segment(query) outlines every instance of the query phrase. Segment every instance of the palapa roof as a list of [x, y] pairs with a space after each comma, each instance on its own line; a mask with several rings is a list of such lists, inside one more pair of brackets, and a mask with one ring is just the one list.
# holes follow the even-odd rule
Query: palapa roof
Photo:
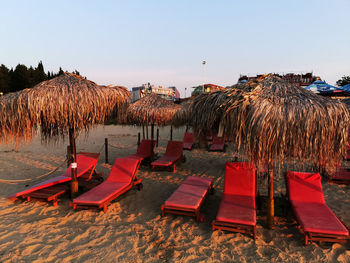
[[293, 157], [319, 165], [336, 166], [345, 152], [348, 135], [348, 128], [350, 117], [349, 112], [343, 103], [316, 95], [302, 88], [293, 86], [276, 76], [269, 76], [259, 83], [257, 87], [250, 92], [242, 92], [243, 100], [227, 100], [224, 104], [225, 111], [222, 121], [225, 128], [225, 135], [231, 137], [238, 147], [245, 149], [249, 156], [250, 161], [256, 163], [273, 159], [282, 160], [287, 157]]
[[191, 125], [192, 115], [191, 110], [191, 106], [193, 102], [193, 98], [191, 97], [178, 104], [181, 108], [177, 111], [173, 117], [172, 121], [172, 125], [173, 125], [176, 127], [178, 127], [186, 125]]
[[181, 107], [170, 101], [164, 99], [154, 93], [151, 93], [146, 96], [135, 102], [128, 107], [127, 113], [128, 123], [132, 124], [143, 125], [153, 124], [160, 125], [166, 125], [170, 123], [174, 115]]
[[65, 135], [70, 128], [79, 131], [83, 129], [87, 130], [91, 125], [102, 123], [113, 114], [118, 116], [120, 120], [124, 117], [130, 97], [130, 93], [124, 87], [101, 86], [80, 76], [70, 73], [65, 73], [55, 78], [41, 83], [32, 88], [23, 90], [15, 93], [6, 94], [0, 98], [0, 142], [21, 139], [27, 140], [31, 139], [33, 129], [40, 126], [43, 139], [48, 139], [54, 136], [61, 135]]

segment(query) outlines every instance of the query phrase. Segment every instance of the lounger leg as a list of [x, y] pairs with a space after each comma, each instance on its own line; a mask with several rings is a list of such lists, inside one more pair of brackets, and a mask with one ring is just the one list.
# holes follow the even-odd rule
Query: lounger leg
[[31, 201], [31, 197], [30, 196], [26, 196], [28, 197], [26, 198], [28, 202]]
[[176, 171], [176, 165], [174, 163], [173, 168], [173, 173], [177, 172]]
[[161, 205], [161, 215], [163, 218], [165, 214], [164, 211], [164, 205]]
[[254, 226], [253, 229], [253, 236], [254, 240], [256, 240], [256, 236], [257, 232], [256, 234], [257, 230], [256, 232], [256, 226]]
[[53, 206], [57, 206], [58, 202], [58, 200], [56, 199], [54, 200], [53, 201]]
[[103, 212], [106, 213], [107, 211], [107, 204], [104, 204], [103, 208]]
[[304, 245], [307, 246], [309, 241], [308, 240], [308, 236], [306, 233], [305, 236]]
[[216, 227], [215, 229], [215, 221], [212, 221], [212, 231], [215, 231]]

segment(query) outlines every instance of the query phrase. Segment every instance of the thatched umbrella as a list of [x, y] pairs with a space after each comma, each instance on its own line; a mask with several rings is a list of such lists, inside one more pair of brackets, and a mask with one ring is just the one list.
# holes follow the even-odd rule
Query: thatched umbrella
[[241, 93], [243, 100], [229, 99], [224, 103], [225, 113], [222, 119], [225, 130], [225, 134], [231, 138], [239, 147], [248, 153], [249, 159], [252, 163], [270, 162], [269, 191], [269, 218], [268, 225], [272, 228], [273, 220], [273, 179], [272, 160], [281, 161], [288, 157], [293, 157], [303, 161], [307, 161], [319, 166], [334, 167], [339, 163], [346, 149], [350, 116], [349, 112], [343, 103], [316, 95], [302, 88], [293, 86], [287, 83], [277, 76], [269, 76], [250, 92]]
[[154, 124], [161, 126], [165, 125], [170, 124], [174, 115], [181, 107], [170, 101], [164, 99], [154, 93], [151, 93], [146, 96], [135, 102], [128, 107], [127, 114], [128, 123], [132, 124], [141, 125], [152, 125], [152, 133], [151, 138], [153, 141], [154, 131]]
[[193, 98], [189, 98], [179, 103], [181, 104], [178, 104], [181, 108], [175, 113], [172, 120], [172, 124], [174, 127], [178, 127], [186, 125], [187, 126], [191, 125], [192, 118], [191, 107], [191, 106], [193, 102]]
[[[125, 88], [115, 87], [107, 87], [99, 86], [95, 83], [75, 74], [65, 73], [55, 78], [41, 83], [32, 88], [23, 90], [19, 92], [2, 96], [0, 102], [0, 124], [1, 128], [0, 133], [0, 140], [7, 142], [13, 140], [31, 140], [32, 134], [36, 127], [40, 127], [43, 140], [48, 140], [57, 136], [63, 137], [69, 134], [70, 143], [73, 155], [73, 163], [76, 163], [75, 140], [75, 133], [84, 130], [88, 130], [92, 125], [103, 123], [109, 117], [114, 114], [121, 119], [125, 118], [125, 112], [130, 98], [130, 94]], [[72, 165], [72, 194], [76, 193], [78, 189], [78, 185], [75, 165]]]

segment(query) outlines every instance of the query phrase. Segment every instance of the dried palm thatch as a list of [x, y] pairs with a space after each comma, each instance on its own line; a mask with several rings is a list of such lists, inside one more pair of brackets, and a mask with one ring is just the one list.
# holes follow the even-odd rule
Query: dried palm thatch
[[173, 126], [178, 127], [186, 125], [191, 125], [192, 116], [191, 111], [191, 107], [193, 102], [193, 98], [190, 98], [186, 100], [179, 104], [181, 107], [175, 114], [172, 120], [172, 125], [175, 125]]
[[129, 106], [127, 112], [128, 123], [132, 124], [143, 125], [153, 124], [160, 125], [165, 125], [170, 124], [174, 115], [181, 107], [170, 101], [164, 99], [154, 93], [150, 93], [150, 94], [142, 98]]
[[293, 157], [319, 165], [331, 168], [336, 166], [345, 152], [348, 135], [348, 128], [350, 117], [349, 111], [343, 103], [316, 95], [302, 88], [293, 86], [287, 83], [277, 76], [267, 76], [253, 91], [241, 93], [243, 100], [233, 100], [229, 98], [224, 104], [225, 111], [222, 121], [225, 128], [225, 134], [233, 139], [239, 147], [245, 149], [251, 162], [256, 163], [273, 160], [282, 160], [288, 157]]
[[33, 132], [33, 128], [40, 127], [42, 138], [46, 140], [56, 136], [65, 136], [70, 128], [76, 131], [84, 130], [88, 130], [92, 125], [102, 123], [109, 117], [114, 114], [121, 119], [125, 118], [126, 109], [129, 102], [130, 94], [125, 88], [119, 87], [110, 87], [99, 86], [95, 83], [84, 78], [70, 73], [65, 73], [55, 78], [41, 83], [32, 88], [23, 90], [19, 92], [3, 96], [0, 101], [0, 124], [1, 128], [0, 135], [0, 140], [7, 142], [14, 139], [19, 139], [30, 140]]

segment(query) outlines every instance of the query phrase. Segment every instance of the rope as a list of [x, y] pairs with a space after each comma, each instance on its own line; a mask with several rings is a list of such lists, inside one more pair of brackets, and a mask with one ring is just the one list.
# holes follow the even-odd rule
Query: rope
[[28, 179], [12, 180], [14, 179], [0, 179], [0, 183], [9, 184], [17, 184], [21, 182], [26, 182], [42, 178], [43, 177], [47, 176], [53, 173], [59, 169], [62, 165], [66, 163], [67, 159], [66, 157], [65, 160], [58, 166], [52, 170], [44, 174], [38, 176], [34, 178]]

